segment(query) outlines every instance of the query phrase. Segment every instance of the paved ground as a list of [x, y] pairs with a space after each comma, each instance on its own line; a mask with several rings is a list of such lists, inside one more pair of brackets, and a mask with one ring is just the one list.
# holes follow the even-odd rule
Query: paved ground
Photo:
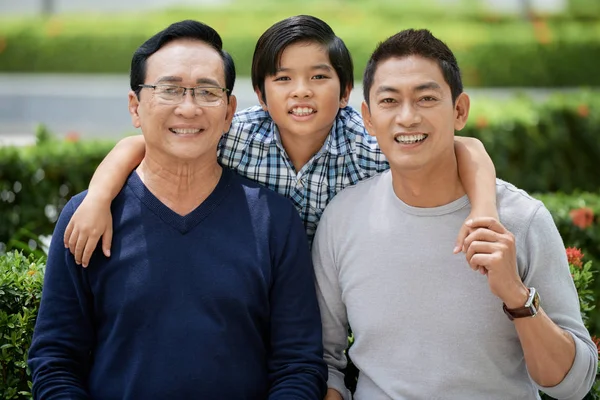
[[[58, 135], [65, 135], [71, 132], [76, 132], [83, 138], [101, 137], [118, 138], [134, 132], [127, 109], [127, 95], [129, 88], [128, 75], [62, 75], [44, 74], [40, 75], [20, 74], [0, 74], [0, 145], [32, 143], [36, 125], [42, 122]], [[555, 90], [549, 89], [467, 89], [474, 99], [481, 97], [508, 98], [514, 95], [515, 90], [523, 91], [541, 101]], [[241, 77], [236, 84], [234, 91], [238, 99], [238, 110], [257, 104], [249, 79]], [[358, 84], [351, 97], [350, 104], [358, 108], [362, 99], [362, 86]]]

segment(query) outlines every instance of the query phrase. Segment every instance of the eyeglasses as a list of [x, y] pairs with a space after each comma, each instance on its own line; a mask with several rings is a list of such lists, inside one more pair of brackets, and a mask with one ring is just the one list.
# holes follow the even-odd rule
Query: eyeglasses
[[140, 84], [139, 87], [144, 88], [150, 88], [154, 90], [154, 93], [161, 103], [171, 105], [180, 104], [183, 100], [187, 91], [190, 91], [193, 99], [198, 106], [207, 106], [209, 107], [223, 105], [225, 95], [230, 89], [212, 86], [203, 86], [188, 88], [175, 85], [152, 85]]

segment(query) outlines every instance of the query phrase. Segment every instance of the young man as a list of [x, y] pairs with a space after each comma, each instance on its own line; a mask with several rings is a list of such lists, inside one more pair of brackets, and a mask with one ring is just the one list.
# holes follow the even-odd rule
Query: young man
[[[236, 75], [232, 58], [223, 50], [220, 36], [211, 28], [194, 20], [176, 23], [146, 41], [133, 55], [129, 107], [134, 126], [141, 127], [146, 143], [145, 158], [112, 204], [115, 221], [113, 256], [108, 259], [97, 254], [88, 270], [80, 268], [59, 241], [52, 241], [46, 272], [43, 294], [29, 358], [33, 379], [32, 393], [36, 399], [303, 399], [310, 400], [323, 398], [326, 388], [326, 367], [322, 359], [321, 325], [307, 240], [298, 214], [287, 199], [218, 165], [215, 150], [223, 131], [228, 129], [236, 107], [235, 97], [230, 95]], [[54, 234], [62, 236], [69, 219], [85, 196], [80, 193], [66, 205]]]
[[[350, 55], [346, 47], [325, 22], [310, 16], [295, 16], [276, 23], [259, 38], [254, 55], [252, 69], [252, 83], [262, 106], [243, 110], [234, 117], [231, 128], [221, 139], [218, 159], [221, 164], [291, 199], [302, 218], [310, 243], [326, 204], [342, 189], [388, 169], [388, 164], [378, 147], [376, 139], [369, 136], [365, 131], [360, 115], [347, 104], [353, 84], [353, 68]], [[103, 235], [102, 249], [108, 257], [112, 231], [110, 212], [110, 202], [120, 190], [128, 174], [144, 158], [144, 144], [142, 136], [122, 140], [102, 163], [91, 182], [88, 195], [72, 219], [65, 233], [65, 243], [75, 255], [76, 261], [86, 266], [99, 238]], [[495, 197], [495, 173], [493, 165], [479, 141], [468, 138], [459, 138], [455, 143], [461, 179], [474, 206], [472, 216], [496, 216]], [[461, 245], [467, 231], [464, 227], [458, 234], [457, 244]]]
[[506, 182], [496, 181], [500, 220], [479, 217], [467, 223], [473, 230], [465, 240], [466, 259], [452, 250], [448, 243], [472, 210], [458, 172], [453, 143], [455, 130], [463, 129], [469, 113], [469, 98], [464, 92], [456, 59], [447, 46], [425, 30], [405, 30], [379, 44], [365, 69], [362, 114], [368, 132], [376, 137], [390, 164], [390, 170], [339, 193], [323, 214], [314, 242], [313, 254], [324, 332], [325, 359], [329, 366], [328, 399], [350, 398], [341, 372], [346, 365], [347, 331], [350, 324], [355, 340], [348, 353], [360, 371], [355, 399], [537, 399], [539, 389], [558, 399], [581, 399], [593, 384], [597, 366], [597, 350], [581, 320], [577, 293], [570, 275], [563, 243], [550, 215], [542, 203]]

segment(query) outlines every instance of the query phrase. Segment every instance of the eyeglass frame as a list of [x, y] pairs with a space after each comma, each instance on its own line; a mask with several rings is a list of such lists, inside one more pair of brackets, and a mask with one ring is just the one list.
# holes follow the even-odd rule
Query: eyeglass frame
[[[229, 99], [229, 95], [230, 89], [217, 86], [204, 86], [188, 87], [178, 86], [180, 85], [164, 84], [153, 85], [143, 84], [139, 84], [138, 87], [143, 88], [150, 88], [154, 90], [158, 87], [163, 86], [175, 87], [179, 88], [184, 89], [182, 94], [178, 103], [173, 103], [173, 105], [183, 103], [184, 99], [187, 92], [190, 91], [194, 100], [194, 103], [200, 106], [206, 106], [210, 107], [213, 106], [215, 107], [220, 105], [223, 103], [215, 104], [205, 104], [201, 105], [196, 102], [195, 90], [198, 89], [210, 88], [215, 89], [220, 89], [223, 94], [224, 92], [227, 96], [227, 99]], [[219, 100], [223, 101], [223, 97]]]

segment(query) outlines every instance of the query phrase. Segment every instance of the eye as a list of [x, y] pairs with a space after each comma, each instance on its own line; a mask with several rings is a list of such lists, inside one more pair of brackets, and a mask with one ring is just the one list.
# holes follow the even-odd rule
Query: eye
[[381, 100], [380, 99], [380, 103], [391, 104], [391, 103], [395, 103], [396, 101], [395, 99], [391, 98], [385, 98]]
[[420, 101], [430, 102], [434, 102], [438, 99], [432, 96], [425, 96], [421, 98]]
[[289, 77], [285, 76], [278, 76], [280, 77], [275, 77], [274, 81], [289, 81], [290, 79]]
[[316, 75], [311, 79], [320, 80], [325, 79], [329, 79], [329, 77], [325, 75], [321, 74], [317, 75]]
[[195, 95], [205, 99], [213, 99], [220, 98], [221, 92], [221, 90], [217, 88], [205, 88], [197, 87], [199, 88], [195, 88]]
[[177, 86], [170, 86], [167, 85], [163, 86], [158, 86], [157, 88], [159, 92], [159, 93], [169, 95], [175, 95], [179, 93], [180, 92], [180, 88]]

